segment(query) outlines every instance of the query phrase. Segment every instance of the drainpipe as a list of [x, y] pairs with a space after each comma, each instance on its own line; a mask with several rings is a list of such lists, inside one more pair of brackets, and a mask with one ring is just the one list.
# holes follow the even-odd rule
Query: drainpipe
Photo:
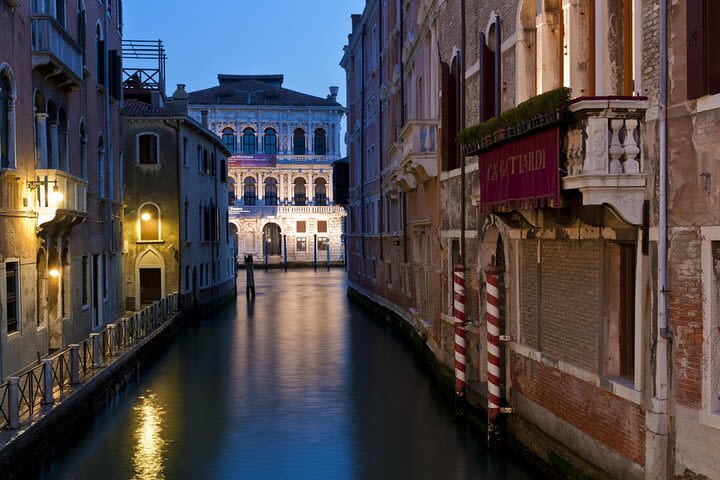
[[[379, 187], [380, 199], [380, 208], [378, 213], [380, 232], [380, 261], [384, 260], [384, 239], [383, 235], [384, 231], [384, 206], [385, 202], [383, 190], [383, 180], [382, 178], [384, 149], [382, 99], [382, 95], [378, 95], [378, 108], [379, 150], [379, 169], [380, 183]], [[378, 80], [379, 88], [382, 89], [383, 76], [382, 53], [383, 41], [382, 43], [383, 33], [383, 18], [382, 11], [379, 11], [378, 18]], [[377, 9], [382, 9], [380, 4]]]
[[[465, 63], [466, 41], [465, 33], [466, 29], [466, 17], [465, 0], [461, 0], [461, 47], [459, 67], [460, 83], [460, 92], [458, 92], [460, 100], [460, 115], [459, 130], [463, 130], [465, 123]], [[466, 197], [466, 166], [465, 157], [462, 151], [459, 151], [461, 173], [460, 178], [461, 182], [460, 225], [460, 263], [465, 267], [465, 241], [466, 219], [466, 207], [465, 203]], [[456, 150], [461, 150], [455, 145]], [[458, 139], [453, 139], [456, 143]]]
[[364, 191], [365, 169], [365, 90], [365, 50], [366, 26], [363, 22], [361, 40], [361, 125], [360, 139], [361, 147], [360, 153], [361, 173], [360, 183], [361, 201], [361, 206], [360, 210], [361, 214], [361, 251], [364, 263], [365, 257], [365, 218], [365, 201]]
[[184, 201], [183, 197], [182, 178], [183, 171], [182, 164], [182, 155], [186, 152], [181, 152], [181, 144], [182, 146], [180, 131], [181, 120], [176, 119], [174, 127], [176, 139], [177, 184], [178, 218], [179, 231], [178, 236], [179, 240], [177, 253], [178, 257], [178, 266], [180, 272], [178, 286], [179, 297], [182, 298], [183, 288], [182, 280], [185, 273], [183, 266], [183, 257], [184, 245], [187, 239], [183, 238], [185, 230]]

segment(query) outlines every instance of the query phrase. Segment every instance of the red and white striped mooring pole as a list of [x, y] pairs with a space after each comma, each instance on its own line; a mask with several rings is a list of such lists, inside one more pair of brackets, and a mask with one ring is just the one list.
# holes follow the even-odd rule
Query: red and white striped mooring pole
[[[461, 264], [454, 267], [453, 289], [454, 293], [453, 298], [454, 329], [455, 337], [455, 380], [456, 402], [456, 409], [460, 407], [465, 397], [466, 385], [465, 327], [465, 309], [464, 276], [464, 268]], [[462, 413], [461, 409], [458, 409], [458, 413]]]
[[500, 269], [494, 266], [490, 266], [485, 270], [486, 276], [486, 315], [487, 347], [488, 423], [488, 438], [491, 443], [494, 436], [494, 421], [501, 410], [501, 398], [500, 349], [500, 302], [499, 281]]

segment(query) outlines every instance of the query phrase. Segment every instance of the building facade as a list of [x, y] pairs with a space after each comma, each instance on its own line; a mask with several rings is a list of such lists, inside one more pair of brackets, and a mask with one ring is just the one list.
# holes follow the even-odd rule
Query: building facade
[[113, 280], [121, 275], [122, 186], [120, 122], [119, 107], [121, 99], [119, 69], [122, 29], [121, 2], [87, 1], [60, 2], [0, 2], [0, 139], [0, 290], [0, 377], [4, 378], [49, 353], [76, 342], [125, 313], [121, 286]]
[[187, 95], [182, 84], [164, 108], [136, 100], [127, 100], [124, 107], [124, 163], [126, 219], [124, 232], [125, 264], [125, 301], [129, 310], [136, 310], [173, 292], [179, 292], [182, 307], [197, 309], [223, 303], [225, 299], [234, 297], [236, 292], [236, 232], [228, 220], [227, 187], [228, 177], [227, 159], [230, 153], [219, 138], [187, 115]]
[[236, 226], [238, 234], [238, 262], [246, 255], [253, 255], [256, 262], [303, 264], [344, 262], [343, 229], [345, 209], [334, 204], [333, 163], [340, 158], [340, 124], [344, 110], [336, 101], [338, 89], [332, 86], [328, 98], [315, 97], [283, 88], [283, 75], [221, 75], [218, 86], [190, 93], [189, 100], [190, 115], [218, 135], [233, 154], [228, 165], [229, 184], [230, 222]]
[[[347, 70], [350, 172], [349, 267], [351, 288], [400, 314], [427, 338], [427, 346], [448, 369], [454, 369], [457, 351], [453, 313], [453, 268], [464, 270], [467, 399], [486, 403], [489, 352], [486, 302], [488, 269], [498, 267], [500, 332], [508, 339], [500, 344], [493, 382], [501, 388], [501, 403], [513, 408], [506, 430], [548, 464], [559, 455], [580, 475], [608, 475], [613, 478], [719, 478], [720, 458], [702, 445], [717, 434], [715, 332], [717, 325], [717, 188], [713, 186], [717, 109], [714, 69], [720, 55], [710, 27], [717, 18], [714, 2], [610, 1], [461, 0], [380, 2], [369, 0], [362, 15], [355, 16], [341, 65]], [[393, 227], [394, 208], [399, 208], [399, 227]], [[542, 431], [542, 443], [531, 440]]]

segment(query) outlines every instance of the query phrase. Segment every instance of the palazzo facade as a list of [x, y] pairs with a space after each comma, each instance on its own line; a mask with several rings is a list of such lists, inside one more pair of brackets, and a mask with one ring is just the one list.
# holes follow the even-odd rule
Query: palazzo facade
[[188, 110], [191, 116], [219, 136], [232, 155], [228, 161], [228, 183], [229, 221], [238, 228], [238, 262], [246, 255], [253, 255], [256, 262], [300, 264], [336, 264], [344, 262], [344, 207], [335, 205], [333, 191], [333, 163], [340, 159], [340, 130], [344, 109], [336, 100], [338, 87], [331, 87], [327, 98], [316, 97], [282, 88], [283, 75], [221, 75], [218, 86], [190, 93]]

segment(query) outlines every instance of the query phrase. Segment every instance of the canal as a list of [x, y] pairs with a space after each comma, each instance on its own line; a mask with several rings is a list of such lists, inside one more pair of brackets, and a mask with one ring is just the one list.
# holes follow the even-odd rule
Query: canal
[[481, 433], [457, 424], [445, 401], [439, 397], [405, 342], [346, 298], [346, 276], [342, 270], [325, 271], [297, 270], [256, 272], [257, 298], [252, 304], [241, 294], [235, 303], [189, 325], [152, 366], [148, 366], [95, 423], [83, 438], [45, 474], [46, 478], [75, 479], [220, 479], [529, 479], [535, 476], [510, 458], [487, 453]]

